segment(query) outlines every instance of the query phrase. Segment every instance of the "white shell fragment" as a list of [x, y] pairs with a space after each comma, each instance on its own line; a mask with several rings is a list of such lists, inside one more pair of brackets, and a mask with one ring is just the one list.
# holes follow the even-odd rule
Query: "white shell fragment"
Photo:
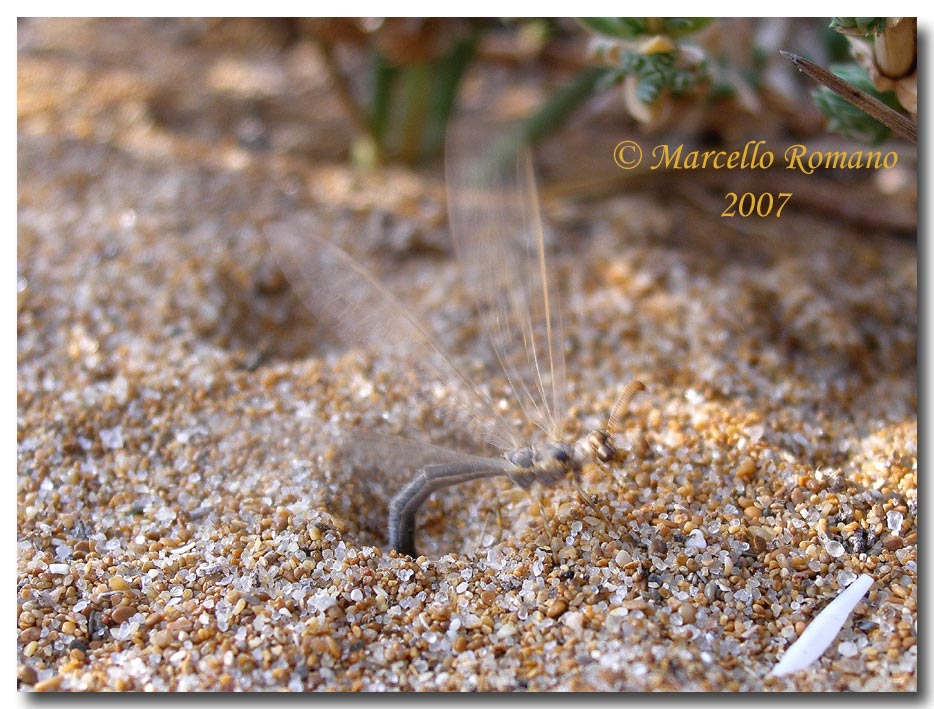
[[806, 668], [820, 657], [837, 635], [853, 609], [865, 595], [874, 581], [869, 575], [863, 574], [858, 577], [816, 616], [797, 640], [788, 648], [779, 662], [770, 673], [775, 676], [782, 676]]

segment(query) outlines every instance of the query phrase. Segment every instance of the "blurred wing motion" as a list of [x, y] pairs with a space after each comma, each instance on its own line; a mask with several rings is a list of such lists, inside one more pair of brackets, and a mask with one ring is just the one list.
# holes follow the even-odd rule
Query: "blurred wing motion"
[[367, 347], [374, 353], [389, 355], [406, 362], [418, 373], [429, 379], [422, 383], [438, 382], [455, 385], [444, 404], [460, 425], [487, 442], [504, 449], [514, 447], [515, 439], [508, 425], [497, 414], [489, 395], [452, 361], [426, 327], [383, 285], [366, 269], [343, 250], [320, 236], [321, 224], [311, 212], [303, 211], [285, 220], [268, 225], [265, 232], [272, 249], [291, 286], [313, 315], [349, 344]]
[[491, 144], [488, 133], [482, 136], [477, 129], [449, 131], [447, 147], [447, 189], [452, 236], [462, 265], [466, 289], [478, 303], [481, 325], [525, 414], [553, 440], [558, 440], [560, 418], [565, 415], [565, 369], [562, 324], [556, 300], [551, 296], [543, 230], [531, 157], [527, 149], [518, 150], [507, 138]]
[[[447, 187], [452, 236], [462, 268], [465, 289], [477, 305], [481, 326], [525, 415], [553, 440], [558, 440], [560, 418], [565, 414], [565, 367], [561, 319], [556, 300], [551, 295], [543, 231], [531, 158], [527, 150], [518, 151], [506, 138], [491, 144], [489, 134], [475, 129], [450, 131], [447, 146]], [[403, 360], [432, 381], [456, 384], [444, 406], [466, 430], [502, 449], [514, 449], [522, 442], [498, 413], [489, 395], [452, 361], [426, 327], [391, 292], [350, 255], [321, 236], [321, 225], [311, 212], [306, 211], [266, 227], [266, 234], [280, 265], [294, 289], [313, 314], [346, 341]]]
[[464, 463], [471, 463], [483, 467], [489, 467], [491, 458], [468, 454], [461, 451], [431, 444], [426, 442], [368, 430], [358, 429], [353, 431], [343, 447], [352, 463], [360, 468], [373, 467], [405, 473], [410, 478], [411, 473], [430, 465], [454, 465]]

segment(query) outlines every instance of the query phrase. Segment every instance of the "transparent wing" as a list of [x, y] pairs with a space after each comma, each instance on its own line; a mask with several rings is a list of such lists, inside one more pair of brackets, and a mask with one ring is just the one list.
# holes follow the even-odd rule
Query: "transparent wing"
[[348, 460], [354, 465], [371, 467], [394, 477], [401, 473], [410, 478], [411, 472], [432, 464], [445, 464], [474, 463], [478, 465], [489, 464], [490, 458], [468, 454], [452, 449], [398, 436], [383, 434], [365, 429], [356, 429], [344, 435], [341, 446]]
[[423, 386], [438, 382], [451, 387], [440, 404], [453, 416], [457, 423], [479, 438], [503, 449], [516, 447], [516, 438], [508, 424], [498, 415], [488, 394], [452, 361], [426, 327], [383, 285], [364, 267], [343, 250], [322, 237], [320, 221], [310, 212], [304, 210], [286, 220], [267, 225], [265, 233], [280, 266], [295, 291], [313, 315], [349, 344], [365, 346], [375, 353], [393, 356], [403, 362], [424, 379]]
[[565, 413], [565, 366], [561, 317], [547, 268], [544, 235], [530, 153], [504, 139], [491, 143], [489, 133], [461, 128], [449, 131], [447, 146], [447, 190], [452, 234], [463, 269], [465, 285], [478, 304], [481, 325], [526, 416], [551, 437], [557, 437], [560, 419]]

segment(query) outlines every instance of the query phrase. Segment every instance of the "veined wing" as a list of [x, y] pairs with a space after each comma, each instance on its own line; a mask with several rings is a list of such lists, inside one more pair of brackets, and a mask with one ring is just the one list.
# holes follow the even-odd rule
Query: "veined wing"
[[514, 448], [517, 440], [508, 424], [498, 415], [490, 397], [466, 372], [456, 366], [424, 324], [363, 266], [342, 249], [322, 237], [320, 221], [310, 211], [302, 211], [286, 220], [268, 225], [265, 230], [268, 241], [292, 287], [314, 316], [350, 344], [365, 346], [375, 353], [390, 355], [411, 366], [415, 372], [429, 378], [424, 383], [438, 382], [452, 386], [450, 394], [441, 403], [463, 427], [483, 440], [504, 449]]
[[[431, 464], [447, 464], [472, 463], [479, 466], [489, 465], [491, 459], [481, 456], [473, 455], [449, 448], [393, 435], [380, 433], [366, 429], [355, 429], [344, 434], [340, 449], [346, 452], [348, 459], [355, 465], [375, 468], [389, 474], [402, 473], [409, 478], [413, 470], [417, 470]], [[504, 460], [498, 457], [497, 462]]]
[[561, 316], [546, 263], [545, 242], [531, 157], [527, 149], [518, 150], [505, 139], [490, 144], [489, 134], [479, 136], [475, 130], [449, 130], [447, 146], [447, 181], [449, 212], [452, 234], [462, 266], [466, 286], [478, 305], [482, 327], [525, 414], [552, 438], [557, 437], [560, 419], [565, 413], [565, 364]]

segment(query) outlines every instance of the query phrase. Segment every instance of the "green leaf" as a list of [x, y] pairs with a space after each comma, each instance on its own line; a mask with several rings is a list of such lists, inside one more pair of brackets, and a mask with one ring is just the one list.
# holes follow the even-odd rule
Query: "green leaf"
[[714, 18], [665, 18], [663, 22], [666, 33], [672, 37], [680, 37], [698, 31], [711, 23]]
[[886, 18], [847, 18], [835, 17], [831, 19], [830, 28], [837, 30], [855, 30], [865, 37], [873, 37], [879, 34], [885, 30], [885, 26]]
[[630, 39], [649, 34], [646, 22], [643, 18], [576, 18], [580, 24], [592, 32], [622, 39]]
[[687, 68], [681, 68], [676, 65], [677, 52], [671, 52], [645, 55], [630, 51], [623, 54], [618, 65], [616, 75], [620, 80], [627, 75], [635, 75], [640, 79], [636, 91], [637, 98], [644, 103], [652, 103], [666, 90], [675, 95], [680, 95], [694, 88], [699, 83], [708, 78], [708, 68], [706, 62]]
[[[578, 22], [590, 31], [607, 36], [622, 39], [632, 39], [642, 36], [650, 36], [660, 33], [650, 28], [646, 18], [578, 18]], [[662, 29], [664, 33], [674, 38], [683, 36], [698, 31], [712, 22], [714, 18], [662, 18]]]
[[[828, 120], [828, 129], [839, 134], [865, 142], [871, 145], [876, 145], [887, 139], [891, 134], [891, 130], [824, 86], [813, 92], [815, 103]], [[874, 96], [896, 110], [899, 106], [894, 91], [881, 93], [875, 89], [871, 79], [861, 66], [854, 64], [833, 65], [829, 68], [835, 75]]]

